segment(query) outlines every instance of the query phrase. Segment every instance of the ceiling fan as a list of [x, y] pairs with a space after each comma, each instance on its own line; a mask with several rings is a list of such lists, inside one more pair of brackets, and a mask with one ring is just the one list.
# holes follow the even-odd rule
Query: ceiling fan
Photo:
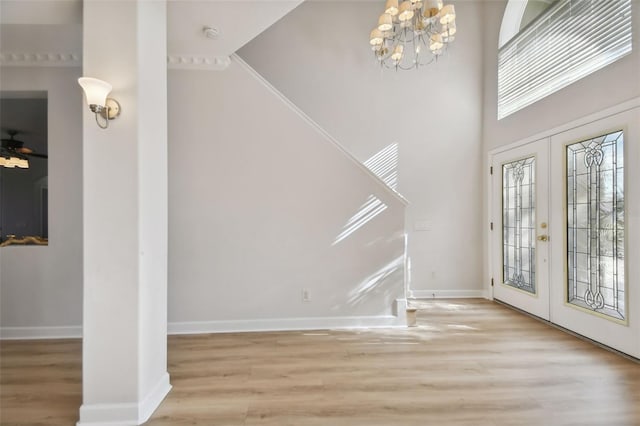
[[19, 132], [15, 130], [7, 130], [8, 138], [1, 138], [0, 159], [0, 165], [9, 168], [29, 168], [29, 164], [28, 157], [43, 158], [49, 158], [46, 154], [35, 153], [32, 149], [24, 146], [24, 142], [14, 138]]

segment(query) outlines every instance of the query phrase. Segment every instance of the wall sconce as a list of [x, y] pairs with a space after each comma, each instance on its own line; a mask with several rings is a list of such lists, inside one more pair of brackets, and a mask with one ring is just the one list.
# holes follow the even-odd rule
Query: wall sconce
[[[112, 85], [104, 81], [95, 78], [87, 77], [78, 78], [78, 83], [82, 88], [91, 111], [95, 114], [96, 122], [100, 128], [104, 129], [108, 128], [109, 121], [117, 118], [120, 114], [120, 105], [115, 99], [106, 97], [112, 91]], [[101, 123], [97, 116], [99, 115], [103, 118], [104, 124]]]

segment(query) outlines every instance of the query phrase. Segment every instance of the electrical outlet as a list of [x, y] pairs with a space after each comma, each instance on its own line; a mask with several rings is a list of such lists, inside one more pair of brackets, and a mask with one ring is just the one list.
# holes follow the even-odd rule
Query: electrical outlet
[[302, 302], [310, 302], [311, 300], [311, 298], [310, 293], [308, 289], [304, 288], [303, 290], [302, 288]]

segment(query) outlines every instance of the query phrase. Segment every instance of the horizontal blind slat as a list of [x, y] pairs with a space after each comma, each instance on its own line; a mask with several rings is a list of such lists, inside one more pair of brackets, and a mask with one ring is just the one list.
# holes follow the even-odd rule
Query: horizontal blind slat
[[582, 78], [630, 53], [632, 48], [631, 23], [631, 0], [622, 0], [593, 3], [589, 0], [561, 0], [545, 12], [520, 34], [515, 37], [499, 50], [498, 61], [498, 120]]

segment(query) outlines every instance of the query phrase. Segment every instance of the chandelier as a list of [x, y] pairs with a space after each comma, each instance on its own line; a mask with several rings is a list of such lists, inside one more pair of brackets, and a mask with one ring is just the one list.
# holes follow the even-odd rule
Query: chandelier
[[398, 0], [387, 0], [384, 13], [379, 17], [378, 24], [370, 33], [370, 44], [378, 61], [385, 67], [405, 70], [417, 68], [433, 62], [453, 40], [456, 32], [455, 15], [454, 5], [443, 5], [443, 0], [405, 0], [399, 4]]

